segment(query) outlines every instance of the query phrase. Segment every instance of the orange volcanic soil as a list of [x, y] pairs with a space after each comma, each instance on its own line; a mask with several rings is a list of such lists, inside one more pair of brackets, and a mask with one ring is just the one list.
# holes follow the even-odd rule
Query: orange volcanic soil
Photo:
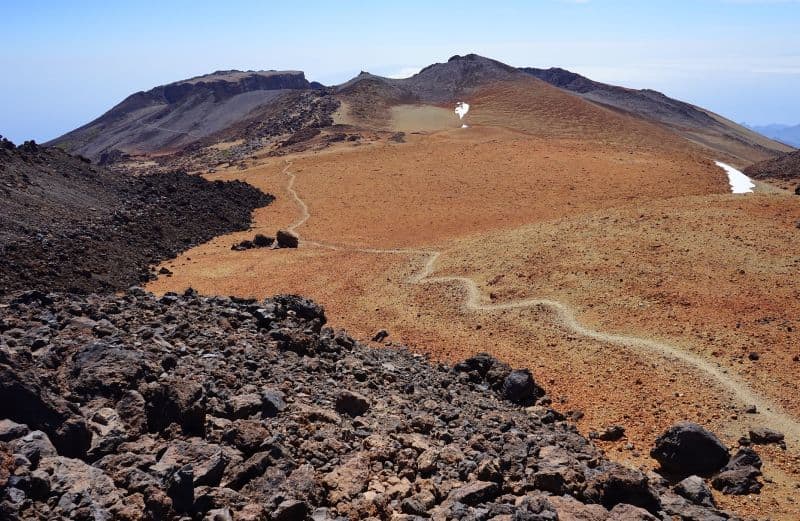
[[[796, 348], [798, 280], [790, 272], [797, 269], [797, 202], [781, 194], [730, 196], [725, 175], [700, 149], [651, 127], [579, 101], [569, 113], [575, 120], [558, 123], [558, 114], [505, 108], [503, 97], [488, 90], [472, 100], [471, 128], [405, 136], [407, 143], [377, 142], [362, 146], [342, 145], [319, 152], [256, 160], [247, 170], [225, 171], [208, 176], [215, 179], [241, 179], [277, 196], [275, 204], [255, 212], [252, 231], [217, 238], [165, 264], [175, 273], [149, 284], [153, 292], [178, 291], [190, 286], [204, 293], [260, 297], [282, 292], [300, 293], [324, 304], [331, 323], [365, 339], [381, 328], [389, 329], [390, 338], [441, 359], [454, 360], [488, 350], [515, 365], [531, 367], [562, 411], [578, 411], [579, 426], [586, 431], [618, 423], [626, 427], [626, 440], [605, 444], [613, 456], [641, 465], [653, 465], [646, 455], [656, 435], [672, 422], [687, 418], [710, 426], [732, 445], [760, 416], [743, 414], [745, 406], [719, 380], [689, 363], [579, 333], [548, 306], [482, 311], [465, 307], [467, 291], [463, 282], [415, 284], [433, 251], [442, 252], [433, 265], [434, 275], [458, 275], [474, 280], [486, 305], [534, 297], [555, 299], [572, 309], [580, 323], [593, 329], [668, 342], [728, 370], [767, 402], [776, 404], [791, 426], [800, 407], [791, 356]], [[745, 514], [768, 508], [777, 519], [795, 519], [800, 512], [790, 499], [797, 476], [797, 446], [793, 440], [787, 453], [765, 448], [765, 473], [772, 481], [757, 498], [719, 498], [722, 504]], [[305, 244], [296, 250], [230, 251], [230, 246], [257, 233], [271, 234], [294, 223]], [[307, 221], [287, 184], [294, 175], [294, 191], [309, 209]], [[758, 364], [741, 357], [750, 350], [761, 352]], [[577, 123], [586, 136], [564, 130]], [[512, 122], [504, 128], [495, 125], [505, 118]]]

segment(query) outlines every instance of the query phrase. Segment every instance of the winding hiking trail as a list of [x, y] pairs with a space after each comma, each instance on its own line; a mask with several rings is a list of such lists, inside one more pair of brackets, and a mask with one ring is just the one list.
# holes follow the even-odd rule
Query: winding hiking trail
[[489, 312], [535, 308], [549, 311], [564, 328], [576, 335], [602, 342], [625, 347], [634, 351], [643, 351], [681, 363], [703, 374], [745, 406], [754, 405], [759, 411], [757, 423], [783, 432], [790, 443], [800, 443], [800, 422], [776, 404], [758, 394], [743, 380], [728, 373], [727, 369], [677, 347], [663, 342], [626, 335], [602, 332], [582, 324], [576, 317], [574, 309], [564, 303], [549, 299], [533, 298], [502, 303], [487, 303], [478, 286], [472, 279], [460, 276], [434, 276], [436, 263], [442, 252], [433, 250], [365, 248], [325, 242], [303, 240], [297, 231], [311, 216], [308, 206], [299, 196], [294, 188], [296, 176], [290, 169], [292, 162], [288, 161], [282, 172], [288, 177], [287, 191], [301, 210], [301, 216], [286, 228], [301, 239], [301, 244], [332, 250], [374, 254], [398, 254], [423, 258], [422, 267], [406, 279], [406, 283], [415, 285], [428, 284], [460, 284], [467, 293], [462, 306], [464, 310], [474, 312]]

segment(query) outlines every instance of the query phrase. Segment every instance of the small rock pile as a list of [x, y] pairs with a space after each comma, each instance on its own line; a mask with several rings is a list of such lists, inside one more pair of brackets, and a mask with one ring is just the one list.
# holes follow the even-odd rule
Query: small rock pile
[[434, 364], [403, 349], [372, 349], [325, 325], [325, 314], [318, 305], [299, 297], [282, 295], [262, 301], [200, 296], [193, 291], [156, 297], [136, 287], [121, 295], [79, 297], [35, 292], [19, 293], [0, 308], [0, 519], [50, 519], [343, 520], [347, 519], [545, 521], [573, 519], [604, 521], [669, 519], [724, 520], [732, 517], [716, 509], [702, 479], [691, 477], [673, 488], [663, 479], [609, 461], [555, 410], [529, 370], [515, 370], [484, 353], [453, 366]]
[[[762, 460], [752, 448], [743, 447], [731, 458], [728, 448], [713, 434], [699, 425], [689, 422], [682, 422], [673, 426], [658, 438], [650, 455], [659, 462], [663, 473], [675, 479], [685, 478], [680, 485], [689, 490], [688, 480], [695, 484], [700, 477], [713, 475], [711, 482], [713, 487], [725, 494], [743, 495], [761, 492], [762, 484], [757, 480], [761, 475]], [[756, 432], [775, 438], [784, 438], [778, 432], [759, 428]]]
[[275, 238], [260, 234], [256, 234], [252, 240], [244, 240], [232, 246], [230, 250], [237, 251], [243, 251], [256, 248], [297, 248], [299, 244], [299, 238], [294, 233], [284, 230], [278, 230]]

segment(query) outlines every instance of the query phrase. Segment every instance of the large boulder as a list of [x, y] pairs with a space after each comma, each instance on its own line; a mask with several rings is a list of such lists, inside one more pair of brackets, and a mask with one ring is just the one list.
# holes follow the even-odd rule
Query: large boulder
[[661, 506], [658, 495], [642, 472], [616, 464], [608, 464], [605, 468], [601, 469], [599, 473], [591, 478], [587, 484], [587, 495], [596, 500], [606, 508], [611, 509], [620, 504], [632, 505], [646, 510], [655, 514], [660, 510]]
[[279, 230], [276, 235], [276, 240], [278, 248], [297, 248], [299, 244], [299, 238], [293, 233], [289, 231], [285, 230]]
[[504, 381], [502, 390], [504, 398], [514, 403], [522, 405], [529, 405], [535, 402], [536, 398], [542, 394], [541, 390], [534, 380], [532, 375], [529, 370], [525, 369], [511, 371], [506, 377]]
[[363, 415], [369, 410], [370, 404], [366, 397], [358, 393], [350, 391], [341, 391], [337, 397], [335, 406], [337, 411], [342, 414], [346, 414], [352, 417]]
[[0, 367], [0, 396], [13, 397], [13, 400], [0, 400], [0, 416], [24, 424], [33, 429], [44, 431], [57, 449], [59, 454], [68, 457], [83, 457], [91, 446], [92, 434], [84, 420], [72, 413], [66, 400], [47, 391], [32, 371], [18, 372], [9, 367]]
[[118, 397], [128, 389], [135, 388], [148, 371], [142, 353], [134, 350], [113, 345], [103, 340], [97, 340], [86, 345], [76, 354], [72, 361], [71, 370], [72, 381], [71, 385], [74, 391], [80, 395], [88, 398], [97, 396]]
[[121, 511], [125, 510], [124, 493], [117, 488], [112, 479], [101, 470], [88, 465], [80, 460], [61, 457], [47, 457], [42, 459], [39, 467], [40, 475], [46, 479], [49, 485], [50, 495], [54, 497], [52, 515], [54, 519], [73, 519], [80, 518], [81, 513], [92, 512], [93, 519], [104, 520], [119, 519]]
[[662, 435], [658, 437], [650, 454], [660, 465], [663, 472], [681, 478], [694, 474], [702, 476], [709, 475], [719, 470], [729, 461], [730, 456], [727, 448], [714, 434], [697, 424], [690, 422], [679, 422], [668, 429]]

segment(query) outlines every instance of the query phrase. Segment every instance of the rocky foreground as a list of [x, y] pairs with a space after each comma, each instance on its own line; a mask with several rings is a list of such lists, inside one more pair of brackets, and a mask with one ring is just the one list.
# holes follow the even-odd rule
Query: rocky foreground
[[[200, 296], [192, 291], [158, 297], [133, 287], [123, 295], [75, 297], [29, 291], [3, 303], [0, 314], [0, 519], [110, 519], [303, 520], [307, 519], [622, 520], [682, 519], [712, 521], [732, 518], [716, 510], [706, 482], [686, 471], [710, 473], [729, 463], [727, 448], [697, 426], [680, 426], [661, 439], [653, 453], [676, 477], [673, 482], [612, 463], [549, 405], [550, 401], [527, 370], [514, 370], [487, 355], [478, 355], [453, 367], [430, 363], [422, 357], [401, 349], [373, 349], [327, 327], [322, 308], [294, 295], [260, 301]], [[753, 451], [747, 463], [761, 465]]]

